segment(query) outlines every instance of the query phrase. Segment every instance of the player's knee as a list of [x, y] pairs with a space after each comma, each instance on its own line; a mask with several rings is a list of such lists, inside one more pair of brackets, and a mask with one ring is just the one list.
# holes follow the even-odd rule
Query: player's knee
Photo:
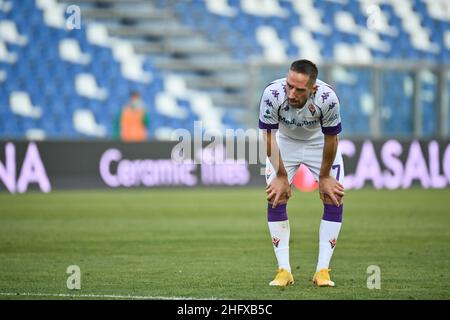
[[[325, 194], [323, 197], [322, 201], [324, 205], [335, 205], [333, 201], [329, 196]], [[343, 203], [343, 196], [335, 195], [340, 205], [344, 204]]]
[[[287, 204], [289, 199], [288, 195], [286, 194], [282, 194], [284, 195], [281, 195], [278, 201], [278, 204]], [[268, 201], [270, 203], [268, 204], [273, 204], [274, 200], [275, 200], [274, 197]]]

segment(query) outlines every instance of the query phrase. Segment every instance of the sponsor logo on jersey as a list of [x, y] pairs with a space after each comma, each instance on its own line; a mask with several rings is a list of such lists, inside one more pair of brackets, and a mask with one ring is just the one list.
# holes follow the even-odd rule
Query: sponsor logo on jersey
[[280, 239], [274, 236], [272, 238], [272, 242], [274, 246], [278, 248], [278, 247], [280, 240]]
[[283, 121], [285, 124], [290, 125], [295, 125], [298, 127], [308, 126], [312, 126], [317, 125], [318, 121], [317, 119], [309, 121], [308, 120], [304, 120], [300, 122], [297, 122], [296, 119], [288, 119], [282, 116], [279, 117], [280, 121]]

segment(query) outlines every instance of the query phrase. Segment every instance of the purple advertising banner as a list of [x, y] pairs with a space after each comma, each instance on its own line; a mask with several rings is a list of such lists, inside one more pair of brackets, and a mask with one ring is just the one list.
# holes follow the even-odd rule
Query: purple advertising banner
[[441, 142], [434, 141], [420, 142], [416, 140], [401, 143], [397, 140], [392, 139], [382, 142], [375, 143], [367, 140], [357, 144], [349, 140], [342, 140], [340, 143], [340, 148], [344, 158], [344, 164], [346, 167], [346, 173], [344, 185], [347, 189], [359, 189], [367, 185], [370, 185], [377, 189], [384, 188], [389, 189], [408, 188], [417, 183], [421, 188], [444, 188], [450, 185], [450, 144]]
[[[249, 163], [247, 154], [246, 159], [227, 158], [223, 147], [219, 147], [194, 150], [195, 157], [201, 154], [203, 159], [201, 163], [192, 160], [186, 160], [180, 163], [172, 160], [171, 155], [175, 142], [134, 143], [128, 144], [117, 142], [76, 142], [54, 141], [38, 142], [16, 141], [2, 141], [0, 145], [0, 192], [23, 193], [31, 190], [45, 192], [62, 189], [127, 188], [181, 187], [214, 186], [265, 186], [265, 178], [261, 173], [262, 163]], [[341, 140], [339, 146], [344, 158], [346, 189], [357, 189], [365, 187], [395, 189], [416, 186], [424, 188], [445, 188], [450, 186], [450, 142], [434, 140], [428, 141], [403, 141], [392, 139], [383, 141], [361, 141]]]
[[[21, 193], [31, 190], [37, 190], [44, 192], [61, 189], [122, 188], [133, 188], [216, 186], [243, 186], [262, 183], [264, 179], [258, 175], [259, 167], [251, 167], [246, 160], [226, 159], [222, 148], [215, 148], [213, 153], [209, 148], [195, 150], [201, 153], [205, 160], [202, 164], [189, 160], [179, 163], [171, 160], [171, 152], [175, 143], [164, 142], [144, 143], [77, 142], [0, 142], [0, 192]], [[254, 178], [261, 181], [251, 181]]]

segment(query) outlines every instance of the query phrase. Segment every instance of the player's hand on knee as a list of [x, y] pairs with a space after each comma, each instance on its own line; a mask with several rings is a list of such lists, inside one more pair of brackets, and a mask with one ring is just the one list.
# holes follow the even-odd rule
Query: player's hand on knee
[[266, 190], [267, 196], [267, 200], [272, 203], [272, 207], [275, 208], [278, 204], [282, 204], [286, 203], [291, 196], [291, 188], [288, 181], [287, 177], [283, 176], [276, 176], [272, 181], [267, 187]]
[[337, 181], [334, 177], [330, 176], [324, 176], [319, 178], [319, 194], [322, 201], [326, 204], [333, 204], [338, 207], [342, 202], [342, 198], [345, 194], [343, 185]]
[[320, 197], [323, 203], [323, 204], [327, 204], [332, 205], [338, 206], [342, 205], [343, 201], [341, 200], [344, 198], [336, 194], [334, 194], [334, 196], [337, 200], [339, 204], [337, 205], [336, 204], [332, 198], [329, 195], [325, 194], [320, 194]]
[[271, 205], [272, 203], [272, 207], [276, 207], [278, 205], [287, 204], [289, 199], [289, 196], [285, 193], [281, 195], [276, 204], [274, 203], [275, 199], [276, 198], [268, 199], [268, 201]]

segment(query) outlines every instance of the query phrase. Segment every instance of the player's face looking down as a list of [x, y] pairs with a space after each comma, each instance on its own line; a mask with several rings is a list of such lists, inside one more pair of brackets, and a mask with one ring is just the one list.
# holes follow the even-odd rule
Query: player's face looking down
[[305, 104], [310, 95], [314, 93], [317, 89], [317, 85], [311, 81], [309, 75], [295, 72], [290, 70], [287, 77], [286, 83], [286, 87], [288, 98], [288, 103], [290, 107], [297, 108], [302, 108]]

